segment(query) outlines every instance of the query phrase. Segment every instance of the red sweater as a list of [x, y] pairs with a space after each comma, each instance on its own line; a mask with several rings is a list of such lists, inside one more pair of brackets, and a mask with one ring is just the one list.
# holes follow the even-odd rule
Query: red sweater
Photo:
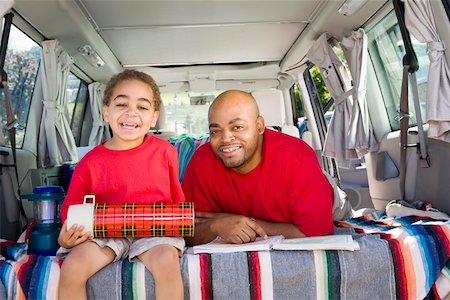
[[65, 221], [69, 205], [83, 203], [83, 199], [86, 194], [96, 195], [96, 203], [109, 203], [113, 204], [130, 203], [147, 203], [164, 202], [169, 203], [184, 202], [185, 198], [178, 180], [178, 157], [176, 149], [167, 142], [147, 134], [146, 140], [140, 146], [127, 150], [108, 150], [102, 144], [89, 151], [76, 166], [71, 181], [67, 194], [61, 209], [61, 220]]
[[314, 152], [307, 144], [300, 140], [271, 130], [266, 130], [264, 136], [262, 161], [255, 169], [246, 174], [237, 173], [233, 169], [225, 167], [221, 161], [214, 154], [209, 143], [202, 146], [194, 154], [187, 168], [182, 185], [187, 201], [195, 202], [195, 211], [232, 213], [269, 221], [288, 223], [296, 225], [298, 229], [307, 236], [315, 236], [328, 234], [333, 232], [332, 212], [333, 190], [321, 169]]

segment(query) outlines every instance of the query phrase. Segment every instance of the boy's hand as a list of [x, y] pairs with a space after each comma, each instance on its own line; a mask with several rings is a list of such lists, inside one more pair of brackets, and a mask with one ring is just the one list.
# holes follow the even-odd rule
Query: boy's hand
[[75, 223], [71, 228], [67, 229], [67, 225], [65, 221], [62, 227], [58, 238], [58, 242], [60, 246], [65, 248], [68, 249], [72, 248], [84, 242], [89, 239], [93, 238], [92, 232], [88, 232], [83, 235], [82, 234], [83, 228], [84, 230], [83, 226], [77, 226]]

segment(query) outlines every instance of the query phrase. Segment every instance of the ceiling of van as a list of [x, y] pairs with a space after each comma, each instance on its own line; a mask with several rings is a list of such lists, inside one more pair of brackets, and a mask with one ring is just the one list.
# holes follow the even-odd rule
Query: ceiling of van
[[284, 2], [281, 6], [279, 1], [227, 1], [180, 1], [175, 4], [171, 1], [112, 1], [105, 7], [105, 1], [83, 1], [79, 2], [84, 6], [86, 14], [92, 18], [94, 25], [107, 44], [112, 48], [119, 61], [125, 66], [187, 65], [241, 62], [280, 61], [303, 30], [322, 1], [294, 1]]
[[[16, 0], [14, 10], [41, 34], [41, 39], [58, 39], [69, 54], [74, 58], [75, 64], [94, 80], [104, 81], [124, 67], [136, 67], [151, 73], [157, 81], [182, 88], [183, 82], [199, 88], [209, 88], [211, 81], [222, 81], [225, 88], [235, 84], [254, 83], [253, 89], [259, 84], [265, 88], [276, 87], [285, 77], [284, 71], [299, 65], [313, 40], [325, 31], [340, 35], [360, 26], [388, 0], [369, 0], [360, 12], [351, 17], [344, 17], [336, 12], [345, 0], [234, 1], [198, 1], [182, 0], [178, 1], [130, 0], [126, 1], [110, 0]], [[85, 45], [91, 45], [106, 63], [103, 67], [95, 67], [89, 64], [77, 49]]]

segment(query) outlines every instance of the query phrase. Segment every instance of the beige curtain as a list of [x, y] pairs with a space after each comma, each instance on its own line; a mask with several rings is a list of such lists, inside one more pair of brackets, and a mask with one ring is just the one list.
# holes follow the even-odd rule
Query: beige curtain
[[307, 55], [309, 60], [318, 66], [329, 91], [333, 97], [335, 102], [335, 111], [329, 125], [324, 147], [323, 151], [323, 155], [330, 157], [335, 158], [339, 167], [348, 168], [352, 165], [351, 160], [359, 159], [355, 150], [346, 148], [350, 144], [347, 133], [348, 133], [351, 120], [353, 102], [351, 81], [343, 63], [335, 53], [328, 41], [331, 37], [325, 32], [315, 41], [309, 50]]
[[432, 9], [429, 0], [409, 0], [405, 2], [405, 22], [406, 26], [413, 36], [419, 41], [423, 43], [428, 43], [430, 64], [427, 84], [426, 103], [426, 118], [429, 125], [428, 137], [448, 142], [450, 142], [450, 69], [445, 59], [444, 51], [446, 51], [446, 47], [440, 38], [435, 25]]
[[345, 37], [340, 43], [349, 66], [353, 84], [353, 94], [352, 92], [353, 101], [351, 117], [349, 128], [347, 135], [347, 148], [357, 150], [359, 158], [364, 156], [367, 152], [377, 150], [378, 144], [373, 133], [372, 124], [369, 115], [366, 99], [367, 70], [368, 56], [368, 46], [367, 37], [363, 29], [352, 32], [349, 37]]
[[93, 120], [93, 124], [89, 139], [88, 146], [95, 146], [101, 143], [101, 142], [110, 138], [109, 125], [104, 121], [103, 116], [103, 96], [105, 87], [105, 83], [94, 82], [88, 86], [89, 94], [89, 99], [92, 116]]
[[366, 91], [367, 45], [367, 37], [361, 28], [340, 42], [350, 68], [351, 77], [344, 64], [334, 51], [328, 40], [331, 38], [328, 33], [324, 33], [314, 42], [307, 55], [309, 60], [319, 67], [324, 80], [335, 102], [335, 111], [328, 128], [323, 154], [336, 159], [339, 167], [344, 168], [352, 167], [354, 161], [359, 159], [369, 151], [376, 150], [378, 145], [374, 135], [368, 112], [365, 95]]
[[66, 84], [72, 59], [56, 40], [43, 41], [42, 58], [40, 67], [42, 71], [43, 99], [43, 109], [38, 144], [38, 161], [41, 167], [51, 167], [66, 162], [74, 162], [78, 161], [75, 141], [71, 131], [66, 112], [66, 106], [67, 102], [66, 93]]

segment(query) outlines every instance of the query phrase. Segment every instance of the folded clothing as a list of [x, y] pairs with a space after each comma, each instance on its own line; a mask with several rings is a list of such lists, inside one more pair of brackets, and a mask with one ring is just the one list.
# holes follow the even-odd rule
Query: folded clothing
[[386, 209], [386, 215], [393, 218], [397, 217], [412, 216], [420, 216], [429, 217], [435, 219], [444, 219], [449, 220], [450, 218], [447, 214], [432, 207], [431, 203], [420, 201], [409, 202], [402, 200], [392, 200], [387, 204]]

